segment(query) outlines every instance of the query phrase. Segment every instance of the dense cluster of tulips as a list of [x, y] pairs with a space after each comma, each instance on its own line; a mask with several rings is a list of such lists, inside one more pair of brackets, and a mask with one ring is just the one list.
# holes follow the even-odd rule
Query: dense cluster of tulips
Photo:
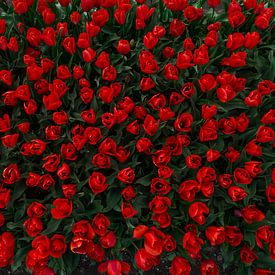
[[200, 274], [204, 275], [235, 274], [275, 275], [275, 25], [273, 0], [188, 0], [134, 0], [13, 0], [0, 3], [0, 259], [0, 267], [14, 271], [19, 268], [36, 275], [73, 274], [83, 254], [97, 265], [99, 272], [111, 275], [127, 274], [132, 270], [149, 271], [164, 259], [170, 264], [169, 272], [174, 275]]

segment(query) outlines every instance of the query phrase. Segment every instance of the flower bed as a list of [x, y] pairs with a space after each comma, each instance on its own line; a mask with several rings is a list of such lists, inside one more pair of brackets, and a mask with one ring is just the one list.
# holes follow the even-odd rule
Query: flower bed
[[[275, 200], [275, 114], [274, 1], [245, 0], [241, 1], [199, 0], [192, 3], [185, 0], [168, 0], [148, 2], [124, 0], [12, 0], [12, 4], [0, 2], [0, 83], [1, 87], [0, 114], [1, 159], [0, 168], [0, 267], [24, 270], [37, 275], [48, 274], [72, 274], [78, 265], [80, 257], [88, 256], [98, 267], [99, 272], [117, 275], [128, 274], [131, 270], [150, 271], [164, 259], [170, 265], [169, 272], [173, 275], [187, 274], [199, 268], [201, 274], [221, 274], [233, 265], [239, 274], [275, 274], [274, 204]], [[125, 250], [129, 253], [130, 263], [123, 258]]]

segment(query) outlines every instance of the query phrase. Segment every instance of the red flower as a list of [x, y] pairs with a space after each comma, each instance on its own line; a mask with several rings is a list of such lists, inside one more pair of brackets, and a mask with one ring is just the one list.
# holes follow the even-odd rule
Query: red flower
[[221, 131], [225, 134], [230, 135], [234, 133], [235, 133], [237, 126], [237, 125], [236, 121], [234, 117], [229, 117], [231, 118], [226, 119], [228, 118], [223, 118], [219, 120], [219, 127]]
[[65, 198], [69, 199], [73, 196], [75, 195], [77, 187], [75, 184], [63, 184], [62, 186], [62, 190]]
[[154, 256], [150, 254], [143, 248], [142, 248], [138, 250], [135, 255], [135, 260], [137, 267], [144, 271], [148, 271], [149, 270], [154, 266], [158, 264], [160, 260], [159, 257], [155, 256]]
[[191, 131], [191, 126], [193, 122], [193, 116], [189, 113], [181, 113], [177, 118], [174, 123], [174, 127], [177, 131], [182, 132], [187, 132]]
[[66, 245], [66, 240], [64, 236], [60, 234], [56, 234], [52, 236], [50, 240], [50, 255], [55, 258], [60, 258], [66, 251], [67, 246]]
[[226, 226], [225, 228], [226, 240], [230, 245], [235, 247], [240, 245], [240, 244], [243, 239], [243, 235], [240, 230], [240, 229], [234, 226]]
[[217, 106], [215, 105], [210, 106], [205, 104], [203, 104], [202, 107], [202, 118], [205, 119], [210, 119], [214, 116], [216, 115], [217, 111]]
[[87, 255], [93, 260], [97, 262], [102, 262], [104, 260], [105, 256], [105, 252], [103, 248], [99, 245], [97, 244], [93, 244], [93, 243], [88, 245], [88, 251]]
[[159, 69], [159, 67], [156, 61], [154, 60], [154, 56], [148, 51], [142, 51], [139, 56], [139, 59], [141, 71], [147, 74], [151, 74], [156, 73]]
[[83, 49], [82, 56], [84, 61], [88, 63], [89, 63], [93, 62], [96, 55], [95, 49], [94, 51], [93, 49], [89, 47], [90, 48], [88, 48], [84, 50]]
[[187, 180], [183, 182], [182, 182], [179, 187], [178, 192], [180, 196], [180, 198], [186, 201], [192, 202], [193, 201], [194, 201], [196, 194], [200, 189], [199, 183], [197, 181], [193, 180]]
[[41, 31], [34, 27], [30, 27], [32, 28], [28, 28], [26, 36], [27, 41], [29, 42], [31, 46], [38, 47], [40, 44], [42, 38], [42, 34]]
[[244, 14], [239, 10], [234, 10], [236, 11], [228, 12], [228, 21], [232, 28], [236, 28], [243, 24], [246, 20], [246, 18]]
[[30, 237], [34, 237], [38, 235], [43, 229], [43, 224], [41, 220], [38, 218], [34, 217], [26, 220], [23, 225], [24, 225], [26, 232]]
[[171, 47], [168, 46], [164, 48], [162, 52], [163, 56], [168, 59], [168, 58], [172, 58], [174, 56], [175, 52], [175, 50]]
[[192, 169], [196, 169], [201, 166], [201, 163], [202, 159], [199, 155], [191, 154], [192, 155], [188, 155], [185, 159], [185, 162], [188, 168]]
[[98, 272], [103, 273], [108, 272], [106, 273], [112, 275], [121, 274], [128, 274], [130, 271], [130, 265], [127, 263], [117, 260], [111, 260], [100, 264], [98, 267]]
[[16, 95], [19, 100], [25, 101], [29, 101], [31, 97], [31, 95], [30, 90], [28, 85], [21, 85], [17, 87], [16, 91]]
[[117, 241], [115, 233], [112, 231], [110, 231], [107, 233], [99, 239], [100, 243], [103, 248], [111, 248], [115, 246], [116, 244], [116, 239]]
[[230, 57], [228, 58], [224, 58], [221, 63], [221, 65], [224, 65], [229, 66], [235, 68], [242, 67], [246, 65], [246, 52], [242, 51], [236, 53], [232, 53]]
[[10, 135], [6, 135], [2, 137], [1, 138], [2, 144], [7, 148], [13, 148], [17, 143], [19, 136], [19, 134], [14, 134]]
[[56, 16], [55, 14], [50, 8], [46, 7], [42, 12], [42, 17], [46, 25], [51, 25], [55, 20]]
[[264, 115], [261, 120], [261, 123], [266, 124], [275, 124], [275, 110], [272, 109], [270, 110], [266, 113]]
[[187, 69], [193, 66], [194, 66], [193, 62], [193, 55], [191, 51], [192, 50], [187, 50], [183, 52], [180, 52], [177, 54], [176, 65], [179, 69], [184, 70], [182, 69]]
[[144, 121], [143, 126], [144, 131], [149, 135], [152, 136], [157, 132], [159, 125], [159, 121], [154, 119], [154, 117], [150, 115], [147, 115]]
[[15, 245], [16, 242], [14, 237], [12, 233], [8, 232], [3, 232], [0, 236], [0, 267], [3, 268], [9, 265], [13, 262], [14, 253]]
[[46, 259], [50, 254], [50, 238], [49, 240], [48, 236], [42, 235], [38, 235], [32, 242], [32, 246], [34, 249], [36, 253], [37, 258], [40, 259]]
[[187, 51], [187, 50], [191, 50], [192, 51], [195, 47], [195, 46], [191, 38], [185, 38], [183, 44], [184, 49]]
[[165, 0], [164, 2], [167, 8], [171, 10], [172, 11], [181, 11], [185, 9], [188, 5], [188, 1], [186, 0], [182, 0], [184, 1], [177, 0], [169, 1]]
[[191, 267], [188, 261], [184, 258], [180, 256], [175, 256], [173, 260], [170, 268], [169, 271], [172, 275], [189, 274], [190, 274], [191, 268]]
[[67, 163], [63, 163], [57, 170], [57, 176], [62, 180], [68, 179], [70, 176], [70, 168], [68, 164]]
[[252, 9], [256, 8], [257, 2], [256, 0], [244, 0], [244, 6], [248, 9]]
[[236, 186], [230, 186], [228, 189], [228, 194], [234, 202], [242, 200], [248, 195], [243, 188]]
[[78, 24], [81, 19], [81, 14], [76, 11], [74, 11], [70, 16], [71, 22], [76, 25]]
[[261, 37], [259, 33], [257, 32], [253, 32], [251, 33], [247, 33], [245, 37], [244, 46], [245, 47], [248, 49], [252, 49], [260, 43], [261, 39]]
[[164, 251], [171, 252], [175, 250], [176, 248], [176, 242], [174, 238], [172, 236], [168, 234], [166, 234], [164, 242], [164, 248], [163, 246]]
[[218, 6], [220, 4], [221, 0], [207, 0], [207, 4], [211, 7], [214, 8]]
[[137, 212], [130, 203], [126, 202], [122, 202], [121, 208], [122, 216], [126, 219], [128, 219], [136, 215], [137, 213]]
[[214, 76], [210, 74], [204, 74], [199, 80], [199, 84], [202, 91], [203, 92], [207, 92], [215, 88], [217, 84]]
[[92, 21], [96, 26], [103, 27], [109, 20], [109, 14], [107, 10], [108, 9], [100, 8], [102, 9], [98, 9], [98, 10], [93, 12], [92, 15]]
[[130, 52], [130, 44], [128, 40], [122, 40], [122, 39], [118, 41], [117, 51], [121, 54], [126, 55]]
[[270, 243], [269, 242], [268, 250], [270, 254], [270, 257], [273, 261], [275, 258], [275, 239], [274, 237]]
[[126, 184], [132, 184], [134, 180], [135, 176], [135, 172], [132, 168], [128, 167], [123, 169], [118, 173], [117, 178], [121, 181]]
[[62, 157], [65, 159], [70, 160], [72, 161], [77, 159], [76, 150], [72, 143], [66, 143], [68, 144], [63, 144], [61, 145], [61, 149], [60, 149]]
[[160, 228], [166, 228], [170, 226], [171, 224], [171, 218], [169, 214], [166, 212], [162, 212], [164, 213], [156, 214], [152, 215], [152, 220], [157, 221], [155, 222], [159, 223]]
[[242, 262], [249, 264], [253, 262], [258, 259], [258, 257], [254, 251], [253, 250], [253, 249], [247, 246], [244, 246], [240, 251], [240, 257]]
[[10, 118], [8, 114], [4, 114], [2, 118], [0, 118], [0, 132], [3, 133], [9, 130], [10, 128]]
[[235, 32], [235, 33], [229, 35], [228, 38], [226, 45], [226, 46], [230, 51], [234, 51], [243, 46], [244, 46], [245, 38], [243, 34]]
[[32, 218], [32, 217], [41, 218], [44, 214], [47, 209], [44, 205], [38, 202], [34, 202], [30, 204], [27, 210], [27, 215]]
[[218, 33], [214, 30], [213, 30], [209, 31], [209, 32], [204, 40], [205, 45], [207, 45], [209, 47], [215, 47], [217, 45], [218, 37]]
[[124, 188], [121, 193], [122, 196], [124, 200], [129, 201], [136, 197], [136, 194], [134, 188], [131, 186], [127, 186], [129, 187]]
[[74, 235], [78, 237], [82, 237], [86, 239], [91, 240], [95, 237], [95, 233], [91, 225], [88, 220], [83, 220], [76, 222], [72, 227], [72, 231]]
[[197, 173], [196, 177], [199, 183], [211, 182], [215, 180], [216, 180], [216, 174], [215, 170], [211, 167], [201, 167]]
[[211, 273], [209, 274], [217, 275], [219, 274], [219, 270], [217, 265], [216, 264], [213, 260], [203, 260], [201, 264], [200, 270], [202, 275], [205, 275]]
[[177, 37], [182, 35], [184, 32], [186, 28], [185, 24], [180, 20], [178, 19], [173, 19], [171, 23], [170, 24], [169, 29], [170, 33], [173, 37]]
[[151, 202], [149, 203], [149, 207], [151, 211], [152, 211], [156, 214], [159, 214], [167, 211], [169, 206], [171, 206], [171, 200], [167, 197], [165, 197], [155, 196]]
[[256, 243], [260, 249], [263, 249], [263, 245], [262, 242], [266, 243], [265, 244], [269, 243], [273, 240], [274, 236], [274, 232], [271, 228], [271, 226], [260, 226], [256, 231]]
[[143, 77], [140, 82], [140, 87], [141, 91], [146, 92], [144, 91], [148, 91], [153, 88], [154, 88], [156, 84], [155, 83], [151, 78], [145, 78]]
[[[229, 162], [233, 163], [237, 161], [238, 160], [240, 156], [240, 152], [235, 149], [232, 147], [228, 147], [227, 150], [226, 154], [225, 152], [225, 156], [229, 161]], [[236, 178], [239, 178], [237, 177], [242, 176], [242, 171], [246, 176], [246, 172], [242, 170], [237, 170], [236, 174]], [[246, 180], [249, 182], [251, 180], [247, 178]]]
[[178, 80], [179, 74], [177, 67], [173, 65], [170, 63], [166, 65], [165, 64], [164, 71], [164, 75], [167, 80]]
[[136, 145], [136, 149], [137, 147], [138, 152], [142, 152], [148, 154], [150, 154], [151, 150], [153, 146], [153, 145], [150, 140], [151, 139], [145, 138], [141, 138], [137, 141]]
[[94, 194], [98, 194], [104, 191], [108, 186], [108, 184], [106, 182], [106, 178], [102, 173], [98, 172], [93, 172], [89, 178], [89, 185], [91, 189]]
[[0, 212], [0, 227], [2, 227], [5, 223], [5, 219], [4, 215]]
[[152, 32], [148, 32], [143, 38], [143, 42], [145, 47], [150, 50], [154, 48], [155, 48], [156, 44], [157, 46], [158, 41], [158, 37], [155, 36]]
[[11, 71], [5, 70], [0, 70], [0, 80], [5, 84], [9, 86], [11, 86], [12, 82], [12, 75]]
[[114, 67], [110, 65], [110, 66], [105, 67], [102, 72], [102, 79], [110, 82], [116, 80], [117, 75], [116, 73], [116, 69]]
[[56, 154], [52, 154], [50, 155], [46, 156], [48, 157], [43, 158], [44, 163], [42, 167], [43, 168], [49, 172], [55, 172], [57, 169], [58, 164], [59, 166], [60, 160], [60, 156]]
[[25, 134], [29, 132], [30, 127], [30, 123], [28, 122], [23, 122], [17, 125], [18, 130], [22, 132], [22, 133], [26, 133]]
[[209, 149], [206, 154], [206, 158], [208, 162], [212, 162], [220, 158], [221, 155], [219, 151], [211, 149]]
[[269, 26], [270, 21], [273, 15], [273, 10], [271, 10], [267, 8], [266, 11], [257, 16], [255, 20], [255, 26], [260, 29], [263, 30], [267, 29]]
[[43, 96], [43, 102], [45, 106], [46, 109], [49, 110], [55, 110], [59, 108], [62, 104], [62, 102], [59, 97], [57, 93], [52, 93], [47, 96]]
[[256, 206], [257, 205], [249, 205], [245, 207], [244, 207], [241, 211], [242, 216], [244, 219], [246, 223], [251, 224], [254, 222], [259, 222], [265, 219], [265, 214], [259, 210]]
[[272, 183], [268, 185], [266, 189], [266, 196], [269, 203], [274, 203], [275, 201], [275, 183]]
[[0, 34], [4, 34], [6, 30], [6, 20], [5, 19], [1, 19], [0, 22]]
[[63, 40], [62, 45], [64, 47], [65, 51], [66, 51], [72, 55], [75, 53], [76, 49], [76, 43], [74, 37], [67, 37]]
[[203, 45], [199, 47], [199, 48], [194, 51], [194, 55], [193, 60], [196, 65], [204, 65], [208, 63], [209, 61], [208, 48], [204, 43]]
[[211, 226], [207, 228], [205, 232], [207, 239], [211, 242], [209, 243], [213, 246], [223, 244], [221, 243], [225, 242], [225, 231], [224, 227], [221, 227]]
[[7, 184], [13, 184], [18, 181], [19, 181], [20, 177], [20, 172], [18, 167], [17, 164], [13, 163], [10, 164], [10, 165], [5, 168], [4, 169], [2, 174], [3, 178], [3, 182]]
[[65, 79], [71, 78], [72, 74], [71, 73], [69, 70], [68, 66], [64, 65], [60, 65], [59, 67], [58, 65], [57, 72], [57, 77], [60, 79], [67, 80]]
[[203, 239], [199, 238], [196, 234], [195, 232], [187, 232], [183, 237], [182, 241], [183, 245], [183, 248], [186, 249], [187, 252], [190, 257], [194, 259], [197, 259], [201, 257], [201, 252], [200, 254], [201, 248], [201, 247], [204, 243]]
[[[41, 187], [44, 190], [48, 190], [49, 188], [55, 184], [55, 182], [51, 175], [49, 174], [45, 174], [41, 176], [39, 176], [38, 180], [38, 184], [40, 188]], [[37, 181], [36, 177], [37, 177], [35, 174], [34, 185], [35, 187], [36, 185], [36, 179]]]
[[182, 95], [186, 98], [189, 99], [193, 96], [195, 92], [195, 88], [193, 83], [192, 82], [188, 82], [186, 83], [182, 86], [181, 91]]
[[72, 202], [67, 199], [63, 198], [58, 198], [54, 200], [53, 204], [54, 208], [51, 209], [51, 215], [56, 219], [63, 219], [70, 216], [72, 211]]
[[203, 9], [199, 8], [195, 8], [194, 6], [187, 6], [184, 10], [183, 14], [187, 21], [190, 22], [197, 20], [201, 18], [203, 14]]
[[100, 153], [96, 154], [95, 154], [92, 159], [92, 164], [97, 167], [102, 168], [110, 168], [110, 157]]
[[24, 102], [24, 110], [26, 114], [31, 115], [35, 114], [37, 110], [37, 106], [36, 102], [32, 99], [31, 99], [28, 101]]
[[96, 234], [100, 236], [104, 236], [105, 235], [110, 224], [110, 222], [109, 220], [104, 214], [98, 213], [94, 218], [92, 222], [93, 226], [93, 228]]
[[[56, 41], [56, 35], [54, 29], [50, 27], [48, 27], [44, 29], [42, 36], [42, 38], [45, 44], [51, 47], [53, 47], [55, 45]], [[47, 72], [47, 68], [46, 71], [45, 71], [42, 64], [42, 67], [45, 73], [46, 72]], [[44, 65], [45, 67], [45, 64]]]
[[199, 224], [201, 225], [205, 223], [206, 219], [207, 218], [203, 215], [208, 215], [209, 213], [209, 209], [205, 203], [199, 202], [195, 202], [191, 204], [189, 208], [189, 212], [188, 212], [190, 217]]
[[275, 137], [275, 133], [273, 129], [269, 127], [264, 126], [260, 126], [256, 134], [256, 141], [263, 143], [267, 142], [271, 142], [274, 141]]
[[239, 167], [234, 170], [234, 179], [237, 183], [244, 184], [250, 184], [252, 181], [252, 179], [249, 172], [246, 169], [240, 168]]

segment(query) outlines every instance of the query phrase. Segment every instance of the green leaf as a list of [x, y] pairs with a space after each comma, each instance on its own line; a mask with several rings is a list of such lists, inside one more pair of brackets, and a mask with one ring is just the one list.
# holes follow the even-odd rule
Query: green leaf
[[22, 181], [18, 181], [20, 182], [15, 183], [15, 186], [14, 191], [12, 197], [10, 201], [10, 205], [13, 205], [14, 202], [23, 195], [26, 189], [26, 183]]
[[15, 254], [13, 264], [11, 265], [11, 269], [13, 272], [17, 270], [22, 264], [23, 261], [24, 263], [24, 260], [28, 251], [30, 250], [30, 246], [28, 246], [18, 249], [16, 253]]
[[77, 267], [79, 263], [80, 259], [80, 255], [78, 254], [72, 253], [68, 248], [68, 251], [62, 256], [63, 262], [64, 260], [64, 265], [67, 272], [67, 274], [72, 274], [75, 270]]
[[147, 175], [138, 179], [136, 182], [137, 183], [145, 186], [149, 186], [151, 183], [152, 175], [148, 174], [150, 175]]
[[49, 235], [54, 232], [57, 231], [58, 228], [61, 223], [62, 220], [60, 219], [61, 220], [57, 220], [53, 218], [49, 221], [49, 222], [47, 226], [46, 230], [43, 231], [42, 234], [47, 235]]
[[104, 213], [105, 212], [109, 211], [114, 208], [114, 206], [118, 204], [121, 199], [121, 191], [119, 189], [111, 188], [113, 189], [109, 189], [106, 198], [106, 203], [107, 207], [104, 209]]

